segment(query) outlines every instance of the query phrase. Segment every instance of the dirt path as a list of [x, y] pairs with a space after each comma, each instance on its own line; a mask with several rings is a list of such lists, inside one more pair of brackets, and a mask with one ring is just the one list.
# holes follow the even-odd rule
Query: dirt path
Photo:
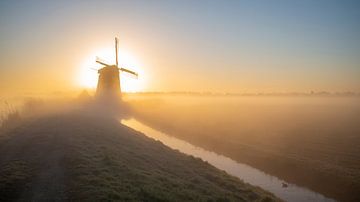
[[[24, 173], [23, 178], [16, 176], [12, 177], [0, 172], [2, 178], [8, 177], [8, 183], [13, 183], [17, 190], [12, 190], [14, 195], [9, 195], [8, 198], [2, 198], [2, 200], [21, 201], [65, 201], [66, 199], [64, 163], [63, 160], [66, 154], [66, 140], [69, 140], [60, 134], [65, 130], [57, 127], [59, 121], [49, 120], [43, 120], [32, 124], [28, 124], [19, 128], [12, 132], [12, 137], [0, 145], [0, 166], [16, 165], [8, 169], [12, 169], [14, 173]], [[25, 166], [18, 166], [19, 162]]]

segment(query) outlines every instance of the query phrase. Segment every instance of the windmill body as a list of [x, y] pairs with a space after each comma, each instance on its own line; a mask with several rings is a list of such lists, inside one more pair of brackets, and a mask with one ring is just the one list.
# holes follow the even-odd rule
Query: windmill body
[[119, 68], [118, 63], [118, 40], [119, 39], [115, 38], [115, 46], [116, 60], [116, 64], [114, 65], [109, 65], [97, 59], [96, 62], [104, 66], [100, 69], [98, 70], [99, 76], [97, 88], [96, 93], [96, 97], [103, 100], [116, 100], [121, 97], [120, 77], [119, 75], [121, 71], [123, 71], [133, 75], [138, 76], [138, 74], [130, 70], [123, 68]]
[[99, 75], [96, 93], [97, 97], [119, 97], [121, 94], [120, 79], [119, 72], [120, 74], [119, 68], [118, 68], [114, 65], [112, 66], [106, 66], [98, 70]]

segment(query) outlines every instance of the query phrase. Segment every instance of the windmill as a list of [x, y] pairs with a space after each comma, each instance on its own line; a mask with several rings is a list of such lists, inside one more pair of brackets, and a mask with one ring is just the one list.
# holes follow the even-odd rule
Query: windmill
[[125, 72], [134, 75], [137, 79], [138, 75], [137, 73], [127, 69], [118, 66], [118, 38], [115, 37], [115, 46], [116, 64], [112, 65], [110, 65], [98, 58], [97, 57], [96, 62], [104, 66], [102, 68], [98, 70], [99, 76], [96, 93], [96, 96], [99, 98], [111, 99], [116, 98], [121, 96], [120, 78], [119, 74], [121, 73], [119, 72]]

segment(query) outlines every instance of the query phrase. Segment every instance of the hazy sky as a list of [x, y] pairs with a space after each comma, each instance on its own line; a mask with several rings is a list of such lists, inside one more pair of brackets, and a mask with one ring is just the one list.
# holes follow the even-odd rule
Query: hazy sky
[[17, 91], [44, 91], [67, 90], [92, 85], [96, 82], [96, 71], [89, 69], [96, 67], [94, 55], [106, 57], [113, 52], [113, 36], [120, 37], [120, 63], [140, 72], [140, 78], [136, 81], [126, 76], [123, 88], [127, 90], [156, 91], [205, 91], [228, 92], [277, 92], [321, 90], [334, 91], [360, 91], [360, 1], [332, 0], [302, 0], [298, 1], [280, 0], [233, 0], [221, 0], [137, 1], [15, 1], [1, 0], [0, 5], [0, 92]]

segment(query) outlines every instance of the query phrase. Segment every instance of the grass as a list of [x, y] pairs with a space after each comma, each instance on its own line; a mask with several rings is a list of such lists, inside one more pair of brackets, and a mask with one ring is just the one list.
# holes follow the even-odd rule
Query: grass
[[20, 120], [20, 114], [17, 108], [15, 107], [7, 101], [5, 100], [0, 99], [0, 127], [4, 126], [9, 127], [13, 125]]
[[18, 160], [14, 160], [3, 166], [0, 169], [0, 198], [5, 199], [15, 198], [19, 195], [20, 195], [26, 184], [31, 174], [30, 175], [31, 170], [28, 166], [26, 162]]
[[142, 134], [122, 125], [115, 119], [108, 117], [98, 117], [81, 111], [71, 113], [55, 114], [39, 117], [35, 119], [25, 119], [16, 127], [5, 130], [0, 130], [0, 136], [7, 136], [6, 140], [0, 138], [0, 177], [0, 201], [26, 200], [47, 200], [56, 198], [60, 200], [71, 201], [280, 201], [275, 196], [259, 188], [249, 185], [235, 178], [199, 159], [173, 150], [159, 142], [148, 138]]

